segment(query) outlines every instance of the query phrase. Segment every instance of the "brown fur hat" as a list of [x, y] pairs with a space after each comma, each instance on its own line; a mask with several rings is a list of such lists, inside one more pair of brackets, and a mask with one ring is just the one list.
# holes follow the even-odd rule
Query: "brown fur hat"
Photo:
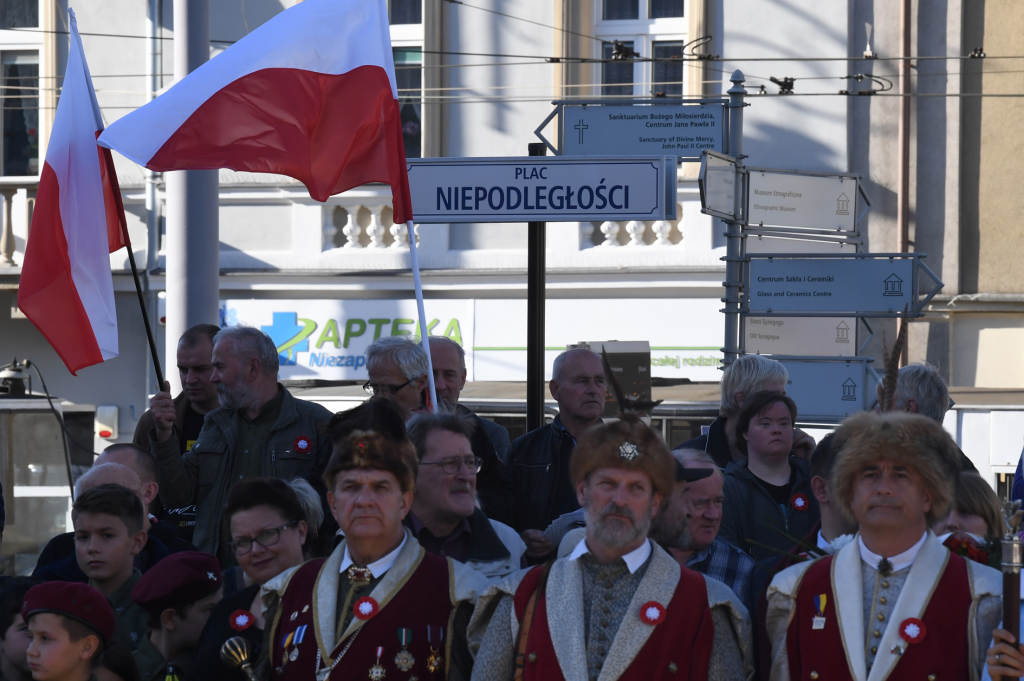
[[897, 412], [881, 414], [862, 412], [847, 418], [835, 433], [833, 444], [837, 451], [830, 482], [832, 493], [844, 515], [854, 521], [852, 506], [853, 489], [857, 476], [867, 465], [884, 460], [896, 462], [915, 469], [921, 477], [924, 487], [932, 494], [932, 503], [926, 518], [929, 525], [948, 514], [954, 503], [956, 484], [961, 468], [958, 449], [951, 438], [938, 422], [920, 415]]
[[388, 471], [396, 477], [403, 492], [414, 491], [417, 472], [417, 458], [415, 449], [407, 434], [400, 410], [390, 400], [372, 399], [354, 408], [334, 416], [326, 429], [333, 445], [333, 451], [322, 476], [329, 491], [333, 491], [335, 478], [340, 472], [356, 469], [370, 469]]
[[598, 424], [585, 432], [579, 440], [571, 458], [570, 474], [574, 483], [584, 480], [592, 472], [599, 469], [611, 467], [642, 471], [651, 479], [654, 491], [666, 495], [672, 494], [675, 482], [675, 467], [674, 460], [660, 435], [646, 425], [635, 414], [626, 414], [619, 421]]

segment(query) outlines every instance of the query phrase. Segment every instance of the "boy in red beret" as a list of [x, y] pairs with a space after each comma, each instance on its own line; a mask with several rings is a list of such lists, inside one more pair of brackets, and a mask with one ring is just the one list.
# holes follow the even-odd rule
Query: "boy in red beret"
[[94, 588], [80, 583], [50, 582], [32, 587], [26, 594], [22, 607], [22, 616], [27, 623], [32, 640], [27, 649], [28, 665], [35, 681], [86, 681], [90, 679], [104, 649], [111, 641], [116, 628], [116, 620], [113, 610], [105, 597]]
[[137, 494], [124, 486], [113, 484], [102, 484], [82, 493], [73, 504], [72, 515], [75, 531], [76, 558], [79, 566], [89, 579], [89, 584], [107, 598], [116, 615], [118, 628], [112, 642], [121, 644], [133, 651], [148, 631], [146, 613], [130, 599], [131, 590], [142, 576], [140, 571], [134, 568], [134, 558], [146, 544], [147, 534], [142, 528], [143, 506]]
[[132, 600], [148, 613], [151, 631], [139, 644], [133, 654], [143, 681], [185, 680], [188, 676], [196, 647], [211, 612], [224, 595], [219, 562], [213, 555], [199, 552], [183, 552], [168, 556], [151, 568], [137, 583], [131, 593]]

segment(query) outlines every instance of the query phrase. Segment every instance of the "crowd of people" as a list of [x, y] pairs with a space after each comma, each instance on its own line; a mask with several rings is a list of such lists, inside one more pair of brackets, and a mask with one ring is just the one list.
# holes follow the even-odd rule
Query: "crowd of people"
[[[940, 425], [950, 399], [939, 374], [917, 364], [900, 370], [890, 404], [851, 417], [818, 443], [796, 427], [799, 406], [787, 395], [785, 366], [757, 354], [738, 358], [722, 374], [720, 415], [706, 433], [671, 450], [645, 417], [624, 407], [617, 419], [603, 419], [607, 389], [602, 357], [582, 347], [558, 355], [549, 388], [559, 410], [552, 422], [511, 442], [506, 429], [458, 404], [467, 376], [464, 350], [448, 337], [429, 338], [429, 352], [409, 337], [379, 337], [366, 350], [369, 400], [340, 414], [295, 397], [278, 380], [278, 352], [272, 340], [257, 328], [198, 325], [181, 336], [176, 357], [183, 392], [155, 394], [131, 442], [108, 447], [76, 482], [72, 532], [55, 537], [44, 547], [32, 577], [0, 577], [0, 676], [6, 681], [263, 681], [576, 679], [594, 681], [625, 679], [1002, 679], [1024, 674], [1024, 651], [1001, 625], [1003, 583], [992, 548], [1007, 530], [999, 500]], [[426, 389], [432, 365], [437, 405]]]

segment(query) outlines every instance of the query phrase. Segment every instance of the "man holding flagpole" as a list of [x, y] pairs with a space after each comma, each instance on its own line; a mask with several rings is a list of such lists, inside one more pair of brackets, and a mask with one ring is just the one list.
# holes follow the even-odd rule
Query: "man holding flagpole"
[[[394, 222], [407, 224], [410, 256], [421, 329], [428, 328], [423, 302], [397, 90], [385, 0], [307, 0], [284, 11], [175, 84], [163, 95], [112, 124], [99, 138], [99, 145], [117, 150], [127, 158], [153, 171], [228, 168], [241, 171], [283, 174], [303, 182], [315, 200], [326, 201], [330, 196], [370, 182], [384, 182], [392, 187]], [[427, 373], [432, 405], [436, 403], [432, 370]]]

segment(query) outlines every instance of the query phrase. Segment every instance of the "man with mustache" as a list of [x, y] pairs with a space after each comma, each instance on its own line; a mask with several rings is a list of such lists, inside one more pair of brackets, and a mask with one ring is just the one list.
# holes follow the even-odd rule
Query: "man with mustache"
[[772, 643], [771, 681], [839, 678], [872, 681], [887, 679], [979, 679], [989, 639], [1001, 616], [1002, 575], [997, 571], [951, 552], [940, 544], [928, 525], [947, 514], [954, 499], [961, 458], [955, 444], [939, 423], [920, 415], [901, 413], [861, 413], [847, 419], [835, 433], [836, 456], [830, 480], [831, 499], [850, 521], [859, 523], [859, 535], [835, 554], [789, 567], [774, 578], [768, 591], [767, 630]]
[[483, 636], [471, 678], [485, 680], [538, 679], [666, 680], [747, 679], [753, 672], [749, 659], [749, 619], [745, 609], [724, 585], [683, 567], [647, 536], [663, 497], [674, 492], [675, 462], [659, 436], [630, 413], [617, 422], [596, 426], [583, 434], [572, 456], [570, 472], [579, 502], [586, 512], [586, 536], [567, 557], [510, 576], [484, 593], [479, 601], [468, 630], [471, 642]]
[[220, 512], [230, 489], [240, 481], [250, 477], [304, 478], [316, 480], [323, 471], [331, 452], [330, 442], [320, 432], [332, 414], [322, 406], [294, 398], [277, 380], [280, 359], [274, 342], [259, 329], [239, 325], [222, 329], [214, 338], [211, 380], [216, 386], [221, 406], [207, 414], [202, 430], [189, 452], [180, 454], [175, 433], [173, 402], [168, 391], [160, 392], [150, 400], [156, 425], [149, 435], [151, 450], [158, 461], [161, 497], [168, 507], [196, 505], [197, 519], [193, 542], [200, 550], [217, 555], [224, 567], [238, 564], [228, 546], [230, 538], [222, 523]]

